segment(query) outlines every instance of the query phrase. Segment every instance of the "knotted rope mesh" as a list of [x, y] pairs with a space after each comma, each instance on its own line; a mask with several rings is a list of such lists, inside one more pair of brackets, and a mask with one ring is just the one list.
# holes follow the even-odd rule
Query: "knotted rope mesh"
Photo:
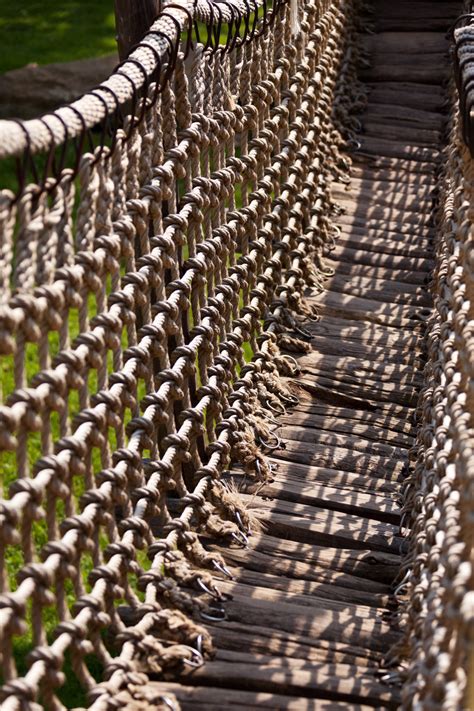
[[[474, 355], [474, 273], [473, 269], [474, 163], [464, 142], [457, 100], [453, 100], [449, 124], [449, 135], [439, 182], [436, 253], [436, 266], [431, 287], [436, 307], [427, 328], [425, 386], [421, 394], [418, 411], [420, 427], [416, 445], [412, 453], [413, 470], [406, 483], [404, 525], [411, 544], [397, 592], [401, 605], [401, 625], [406, 635], [404, 648], [396, 651], [402, 658], [403, 708], [415, 711], [441, 709], [448, 711], [474, 708], [474, 578], [473, 574], [474, 502], [474, 399], [473, 395]], [[474, 62], [474, 42], [463, 46]], [[455, 32], [457, 41], [466, 33], [467, 27]]]
[[[220, 604], [208, 602], [214, 574], [226, 574], [224, 560], [205, 550], [200, 534], [240, 537], [250, 518], [236, 496], [219, 481], [230, 460], [263, 477], [267, 465], [255, 446], [256, 413], [287, 394], [278, 379], [278, 368], [291, 369], [291, 361], [277, 354], [278, 340], [294, 345], [301, 293], [307, 283], [319, 283], [325, 272], [322, 250], [331, 239], [329, 177], [347, 171], [340, 128], [361, 99], [354, 76], [354, 8], [350, 0], [295, 0], [275, 6], [259, 19], [248, 42], [237, 39], [226, 53], [196, 41], [187, 55], [191, 18], [213, 25], [219, 12], [210, 1], [166, 9], [129, 61], [95, 92], [47, 117], [21, 125], [0, 122], [2, 155], [34, 155], [77, 139], [80, 150], [85, 130], [109, 119], [117, 105], [133, 105], [133, 112], [114, 133], [112, 145], [81, 152], [78, 170], [67, 168], [37, 184], [27, 182], [17, 197], [5, 189], [0, 196], [0, 349], [4, 371], [0, 434], [6, 497], [0, 502], [0, 624], [3, 709], [63, 708], [63, 692], [71, 676], [79, 681], [93, 710], [123, 706], [121, 690], [147, 682], [146, 672], [170, 674], [185, 664], [197, 665], [212, 652], [212, 643], [200, 620], [225, 614]], [[250, 13], [248, 3], [219, 4], [221, 21]]]

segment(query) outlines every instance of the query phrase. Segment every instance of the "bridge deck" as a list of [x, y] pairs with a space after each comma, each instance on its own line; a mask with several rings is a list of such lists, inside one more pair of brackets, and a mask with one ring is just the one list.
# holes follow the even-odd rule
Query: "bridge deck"
[[333, 196], [346, 211], [336, 219], [340, 232], [336, 248], [328, 256], [335, 273], [322, 296], [308, 291], [307, 302], [319, 309], [320, 321], [306, 324], [313, 336], [310, 353], [296, 357], [302, 370], [298, 380], [300, 404], [277, 420], [284, 447], [273, 452], [274, 480], [255, 491], [247, 487], [245, 497], [263, 522], [263, 532], [251, 536], [249, 549], [229, 549], [210, 542], [226, 559], [235, 581], [215, 580], [221, 591], [233, 595], [226, 605], [227, 621], [209, 624], [218, 650], [215, 659], [183, 677], [179, 683], [154, 682], [149, 692], [173, 691], [184, 709], [334, 709], [397, 708], [400, 690], [381, 681], [380, 664], [400, 634], [393, 625], [392, 584], [399, 567], [403, 541], [399, 535], [400, 513], [398, 496], [414, 435], [414, 412], [423, 369], [423, 322], [431, 306], [427, 283], [433, 264], [431, 254], [433, 195], [444, 123], [445, 81], [449, 71], [445, 31], [459, 10], [458, 2], [376, 2], [376, 33], [365, 38], [374, 63], [360, 75], [370, 90], [368, 107], [362, 117], [361, 149], [354, 155], [353, 181], [349, 192], [343, 184], [333, 184]]

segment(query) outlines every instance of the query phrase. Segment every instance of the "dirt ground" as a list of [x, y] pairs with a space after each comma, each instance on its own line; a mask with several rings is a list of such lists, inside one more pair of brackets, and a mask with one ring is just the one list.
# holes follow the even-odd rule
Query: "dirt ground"
[[0, 119], [16, 118], [27, 119], [52, 110], [65, 103], [69, 103], [107, 78], [118, 62], [118, 56], [113, 54], [102, 57], [40, 66], [31, 64], [19, 69], [12, 70], [0, 75]]

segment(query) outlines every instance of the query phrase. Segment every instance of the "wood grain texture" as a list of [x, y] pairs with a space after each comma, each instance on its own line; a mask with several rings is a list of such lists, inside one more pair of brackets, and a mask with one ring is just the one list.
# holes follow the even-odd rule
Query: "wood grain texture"
[[425, 364], [424, 333], [433, 302], [430, 289], [435, 231], [433, 219], [441, 143], [446, 123], [444, 81], [449, 72], [446, 30], [459, 10], [459, 3], [375, 0], [375, 34], [363, 36], [363, 44], [370, 54], [370, 65], [359, 74], [368, 88], [368, 103], [361, 116], [360, 150], [354, 151], [351, 186], [334, 181], [331, 196], [343, 211], [334, 218], [338, 233], [334, 248], [323, 253], [325, 264], [335, 272], [324, 280], [324, 291], [309, 288], [304, 297], [319, 317], [302, 324], [310, 336], [310, 352], [295, 356], [300, 372], [287, 382], [300, 401], [273, 421], [276, 449], [262, 449], [272, 467], [271, 478], [263, 484], [250, 480], [237, 466], [226, 474], [263, 527], [250, 535], [248, 548], [203, 538], [207, 550], [223, 555], [234, 580], [215, 579], [216, 585], [227, 597], [225, 622], [208, 622], [218, 650], [215, 659], [184, 675], [179, 684], [156, 681], [156, 688], [174, 692], [184, 709], [271, 709], [339, 711], [399, 708], [400, 689], [382, 683], [380, 671], [384, 656], [401, 635], [394, 623], [393, 586], [407, 542], [400, 535], [400, 495], [416, 433], [415, 412]]

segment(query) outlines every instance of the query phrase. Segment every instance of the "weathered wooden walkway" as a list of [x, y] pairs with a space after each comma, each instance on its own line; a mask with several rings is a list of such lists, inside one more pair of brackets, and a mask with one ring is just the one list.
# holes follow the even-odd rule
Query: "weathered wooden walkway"
[[458, 3], [396, 3], [376, 2], [376, 33], [365, 40], [373, 55], [373, 66], [361, 74], [370, 91], [368, 108], [362, 117], [361, 149], [355, 155], [351, 190], [336, 183], [332, 193], [345, 212], [336, 219], [340, 232], [336, 248], [327, 256], [334, 273], [323, 295], [307, 294], [308, 303], [318, 306], [320, 322], [306, 324], [313, 336], [311, 353], [299, 358], [300, 404], [278, 420], [284, 448], [273, 451], [274, 481], [246, 497], [264, 524], [264, 532], [251, 536], [249, 548], [221, 549], [236, 580], [218, 583], [220, 590], [233, 596], [225, 605], [228, 620], [210, 625], [218, 650], [216, 658], [183, 678], [182, 684], [157, 683], [157, 689], [174, 691], [184, 709], [328, 709], [397, 708], [400, 691], [381, 682], [380, 664], [399, 634], [392, 626], [391, 584], [397, 574], [403, 542], [399, 535], [400, 512], [398, 494], [414, 436], [414, 415], [423, 364], [423, 324], [431, 306], [427, 285], [433, 264], [431, 258], [432, 214], [444, 121], [445, 81], [449, 72], [445, 30], [459, 10]]
[[[473, 526], [474, 488], [474, 116], [467, 116], [474, 97], [474, 15], [458, 17], [466, 3], [452, 0], [175, 0], [144, 20], [138, 44], [104, 83], [50, 114], [27, 121], [0, 121], [0, 166], [15, 191], [0, 187], [0, 558], [0, 711], [115, 711], [349, 710], [458, 711], [474, 708]], [[159, 0], [122, 2], [131, 11]], [[353, 154], [351, 181], [345, 151]]]
[[215, 580], [221, 591], [232, 596], [225, 605], [228, 620], [209, 624], [218, 650], [214, 660], [185, 675], [179, 683], [155, 682], [154, 691], [173, 691], [184, 709], [332, 709], [397, 708], [400, 689], [382, 682], [381, 661], [400, 636], [393, 624], [392, 583], [399, 568], [404, 540], [399, 535], [399, 493], [414, 436], [414, 413], [422, 377], [424, 321], [430, 309], [428, 285], [431, 268], [432, 217], [444, 124], [445, 82], [450, 71], [445, 31], [459, 10], [458, 2], [375, 2], [376, 33], [365, 38], [374, 62], [360, 74], [370, 90], [368, 107], [362, 117], [361, 148], [355, 153], [352, 185], [334, 184], [333, 196], [345, 211], [335, 219], [341, 233], [327, 263], [335, 270], [323, 295], [307, 294], [308, 303], [319, 307], [320, 321], [306, 324], [313, 337], [311, 353], [296, 358], [301, 368], [299, 404], [278, 420], [283, 447], [271, 453], [275, 479], [256, 492], [244, 495], [263, 523], [263, 532], [252, 535], [248, 549], [215, 547], [226, 559], [234, 581]]

